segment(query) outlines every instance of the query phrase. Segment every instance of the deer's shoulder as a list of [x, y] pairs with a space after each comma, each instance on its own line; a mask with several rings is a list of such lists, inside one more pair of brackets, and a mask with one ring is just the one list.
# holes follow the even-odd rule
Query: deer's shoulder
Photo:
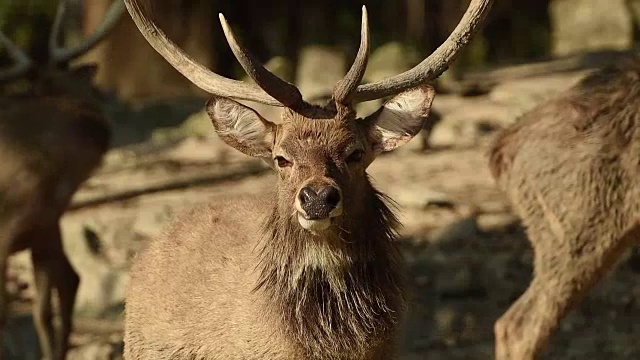
[[260, 234], [265, 220], [269, 213], [268, 197], [264, 195], [244, 195], [213, 201], [195, 206], [177, 215], [158, 238], [149, 242], [141, 256], [156, 256], [169, 252], [174, 259], [185, 258], [182, 260], [190, 262], [201, 256], [197, 254], [207, 254], [209, 262], [216, 257], [224, 258], [229, 254], [249, 253], [260, 239]]

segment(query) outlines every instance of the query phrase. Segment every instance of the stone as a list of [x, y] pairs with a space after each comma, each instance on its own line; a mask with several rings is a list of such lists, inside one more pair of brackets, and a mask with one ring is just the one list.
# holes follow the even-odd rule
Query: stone
[[416, 65], [421, 60], [419, 52], [414, 48], [398, 42], [389, 42], [378, 47], [371, 53], [368, 66], [363, 79], [364, 82], [369, 82], [378, 81], [391, 76], [396, 75], [409, 69]]
[[339, 80], [343, 78], [347, 70], [347, 66], [345, 54], [340, 48], [320, 45], [311, 45], [303, 48], [300, 52], [296, 83], [304, 98], [311, 102], [316, 98], [325, 98], [332, 94], [333, 87]]
[[67, 360], [111, 360], [122, 359], [122, 353], [111, 344], [98, 342], [97, 342], [79, 346], [70, 350], [67, 357]]
[[563, 56], [579, 52], [599, 50], [622, 50], [629, 49], [633, 42], [633, 26], [632, 11], [627, 5], [627, 0], [555, 0], [550, 3], [549, 11], [551, 20], [552, 35], [553, 39], [552, 52], [554, 56]]

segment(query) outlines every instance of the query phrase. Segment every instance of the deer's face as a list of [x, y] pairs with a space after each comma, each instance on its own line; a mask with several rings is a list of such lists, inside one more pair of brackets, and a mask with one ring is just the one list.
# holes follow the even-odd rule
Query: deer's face
[[[419, 132], [427, 118], [435, 92], [433, 88], [425, 84], [443, 73], [478, 30], [491, 7], [493, 0], [472, 0], [460, 23], [443, 44], [431, 55], [410, 70], [369, 84], [361, 84], [365, 74], [370, 51], [368, 12], [363, 5], [359, 48], [352, 65], [344, 77], [334, 85], [330, 103], [323, 108], [315, 107], [305, 100], [297, 87], [269, 71], [237, 39], [223, 15], [219, 15], [223, 31], [232, 52], [254, 84], [240, 82], [218, 75], [198, 64], [176, 45], [150, 20], [148, 3], [142, 4], [134, 0], [125, 0], [127, 8], [138, 28], [147, 40], [168, 62], [196, 85], [214, 96], [207, 104], [207, 111], [219, 136], [228, 144], [246, 154], [266, 159], [280, 173], [278, 213], [279, 218], [289, 209], [302, 228], [316, 233], [341, 224], [336, 218], [354, 219], [364, 215], [353, 210], [367, 208], [366, 196], [375, 191], [366, 181], [365, 169], [379, 153], [395, 149], [407, 142]], [[243, 99], [259, 103], [287, 107], [280, 126], [270, 122], [253, 110], [229, 98]], [[356, 119], [352, 106], [359, 102], [382, 98], [392, 94], [397, 94], [375, 113], [364, 119]]]
[[365, 126], [355, 122], [352, 115], [348, 115], [350, 121], [335, 118], [308, 120], [293, 113], [289, 113], [284, 116], [288, 120], [276, 128], [276, 135], [272, 153], [273, 167], [278, 171], [281, 180], [279, 186], [280, 199], [286, 207], [288, 203], [293, 213], [302, 227], [311, 231], [319, 231], [328, 228], [334, 218], [341, 216], [353, 206], [352, 200], [359, 187], [362, 188], [366, 167], [374, 157], [368, 141]]
[[392, 150], [406, 143], [419, 132], [428, 116], [434, 94], [433, 87], [423, 86], [403, 92], [390, 100], [375, 113], [365, 119], [356, 119], [353, 112], [347, 111], [333, 118], [306, 118], [288, 109], [284, 111], [282, 124], [277, 125], [264, 119], [252, 109], [230, 99], [215, 97], [208, 102], [207, 111], [219, 136], [228, 144], [248, 155], [265, 159], [279, 174], [278, 194], [281, 208], [289, 208], [301, 227], [315, 233], [329, 229], [342, 216], [351, 213], [364, 203], [367, 189], [366, 169], [379, 153]]

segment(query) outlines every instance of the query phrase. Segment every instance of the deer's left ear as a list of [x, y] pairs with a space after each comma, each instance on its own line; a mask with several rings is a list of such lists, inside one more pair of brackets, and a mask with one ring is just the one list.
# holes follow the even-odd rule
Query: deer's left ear
[[409, 142], [422, 128], [429, 115], [435, 94], [435, 89], [429, 85], [425, 85], [407, 90], [397, 95], [389, 100], [377, 111], [373, 114], [365, 118], [365, 122], [369, 138], [376, 154], [387, 151], [393, 150]]

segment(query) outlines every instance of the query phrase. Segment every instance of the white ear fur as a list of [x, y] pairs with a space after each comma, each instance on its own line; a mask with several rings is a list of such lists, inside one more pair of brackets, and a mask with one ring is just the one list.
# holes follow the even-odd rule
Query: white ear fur
[[426, 85], [407, 90], [397, 95], [389, 100], [375, 113], [370, 116], [373, 125], [371, 129], [374, 146], [374, 151], [378, 153], [392, 150], [406, 143], [419, 133], [428, 117], [435, 94], [435, 90], [432, 86]]
[[250, 156], [271, 158], [272, 145], [274, 134], [274, 124], [261, 117], [256, 111], [231, 99], [219, 97], [214, 97], [209, 100], [206, 105], [206, 109], [217, 133], [224, 142], [240, 151]]

